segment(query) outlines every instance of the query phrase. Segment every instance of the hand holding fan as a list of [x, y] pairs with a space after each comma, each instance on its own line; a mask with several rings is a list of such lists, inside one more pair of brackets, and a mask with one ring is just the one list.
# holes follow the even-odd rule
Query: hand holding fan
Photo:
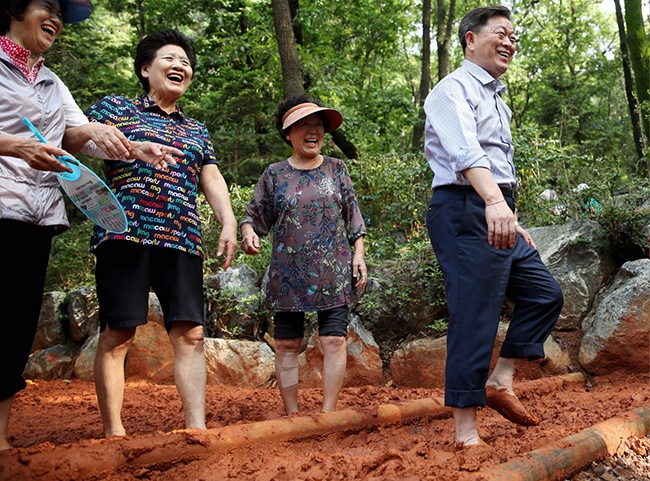
[[[128, 224], [123, 208], [109, 187], [93, 172], [75, 158], [70, 156], [56, 156], [57, 159], [71, 168], [74, 172], [55, 172], [61, 186], [73, 203], [92, 221], [99, 226], [116, 233], [122, 233], [126, 231]], [[22, 118], [24, 122], [41, 142], [48, 143], [45, 139], [27, 118]]]

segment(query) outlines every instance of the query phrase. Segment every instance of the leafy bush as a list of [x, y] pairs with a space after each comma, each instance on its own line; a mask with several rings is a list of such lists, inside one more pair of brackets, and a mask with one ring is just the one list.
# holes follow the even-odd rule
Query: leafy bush
[[206, 288], [205, 292], [206, 308], [206, 321], [205, 328], [207, 337], [237, 339], [247, 339], [252, 340], [262, 338], [267, 329], [267, 320], [269, 316], [263, 305], [252, 311], [249, 306], [259, 306], [260, 292], [241, 298], [236, 291], [229, 289], [216, 290], [211, 288]]
[[[419, 324], [425, 325], [434, 323], [442, 315], [446, 315], [446, 304], [442, 274], [428, 239], [417, 239], [397, 250], [391, 259], [368, 258], [369, 275], [381, 277], [385, 282], [380, 289], [368, 289], [360, 301], [360, 309], [361, 316], [370, 314], [370, 321], [377, 327], [395, 332], [398, 331], [402, 334], [415, 334], [409, 331], [410, 327]], [[403, 322], [410, 318], [419, 318], [420, 322]], [[424, 299], [429, 309], [421, 309], [421, 304]], [[427, 318], [433, 316], [432, 320]]]
[[380, 346], [380, 356], [385, 366], [389, 363], [396, 348], [405, 340], [420, 338], [424, 336], [440, 337], [446, 333], [448, 318], [442, 274], [428, 239], [416, 239], [396, 250], [391, 259], [381, 259], [371, 256], [367, 261], [371, 280], [355, 309], [366, 328], [371, 331], [375, 340]]
[[619, 257], [620, 263], [648, 256], [648, 233], [647, 228], [650, 223], [650, 182], [644, 179], [631, 182], [626, 190], [612, 193], [607, 197], [600, 199], [601, 209], [597, 217], [598, 221], [607, 234], [613, 250]]
[[[568, 221], [593, 217], [601, 213], [598, 204], [605, 202], [616, 192], [624, 190], [635, 181], [630, 172], [630, 166], [625, 165], [626, 160], [618, 158], [598, 158], [587, 152], [578, 145], [565, 146], [557, 139], [543, 137], [534, 127], [521, 127], [514, 135], [515, 161], [519, 185], [517, 204], [520, 220], [529, 226], [540, 226], [564, 223]], [[557, 199], [542, 199], [542, 193], [548, 190], [557, 195]]]
[[67, 292], [83, 286], [94, 286], [95, 282], [94, 275], [95, 260], [94, 255], [89, 252], [89, 242], [93, 227], [92, 221], [86, 220], [72, 225], [71, 229], [60, 235], [55, 237], [53, 241], [45, 287], [46, 292], [57, 291]]
[[360, 207], [368, 228], [368, 235], [366, 239], [367, 256], [378, 259], [393, 258], [400, 249], [410, 242], [426, 236], [425, 219], [426, 210], [431, 193], [432, 174], [427, 162], [423, 155], [408, 154], [401, 156], [394, 154], [388, 154], [381, 156], [368, 156], [361, 159], [348, 161], [348, 165]]
[[[201, 196], [199, 200], [199, 212], [202, 220], [204, 241], [206, 256], [204, 264], [204, 271], [205, 275], [213, 274], [221, 269], [223, 258], [216, 255], [221, 227], [206, 200]], [[262, 237], [260, 241], [261, 249], [257, 256], [248, 255], [238, 248], [232, 265], [247, 264], [260, 275], [264, 274], [270, 258], [271, 245], [268, 237]], [[243, 187], [236, 185], [231, 185], [229, 191], [233, 211], [238, 222], [242, 220], [245, 215], [247, 205], [253, 197], [254, 186]]]

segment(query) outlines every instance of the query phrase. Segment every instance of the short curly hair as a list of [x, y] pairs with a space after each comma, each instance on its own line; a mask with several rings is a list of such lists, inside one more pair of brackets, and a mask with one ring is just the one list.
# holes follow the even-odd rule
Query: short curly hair
[[168, 29], [154, 32], [143, 38], [137, 45], [134, 66], [135, 71], [145, 92], [149, 92], [149, 80], [142, 75], [142, 67], [151, 64], [155, 58], [158, 50], [166, 45], [175, 45], [181, 47], [185, 52], [190, 62], [191, 67], [194, 72], [197, 61], [195, 50], [191, 39], [184, 34], [176, 30]]

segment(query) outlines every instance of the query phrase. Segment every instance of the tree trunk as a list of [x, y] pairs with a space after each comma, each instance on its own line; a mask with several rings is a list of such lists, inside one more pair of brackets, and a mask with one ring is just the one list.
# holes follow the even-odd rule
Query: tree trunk
[[[624, 86], [630, 114], [637, 157], [641, 161], [643, 158], [642, 123], [635, 96], [633, 92], [634, 88], [627, 44], [622, 12], [619, 0], [614, 0], [618, 28], [624, 78]], [[648, 166], [644, 163], [641, 168], [644, 174]]]
[[423, 0], [422, 13], [422, 57], [420, 87], [417, 101], [419, 106], [419, 114], [413, 130], [412, 147], [413, 152], [420, 152], [423, 148], [423, 136], [426, 117], [423, 108], [427, 96], [430, 88], [431, 38], [430, 32], [431, 28], [431, 0]]
[[342, 152], [346, 158], [351, 159], [357, 159], [359, 156], [358, 150], [354, 144], [348, 140], [343, 130], [340, 128], [330, 133], [335, 144]]
[[281, 64], [283, 80], [283, 88], [285, 97], [303, 92], [302, 77], [300, 63], [294, 35], [291, 15], [288, 0], [271, 0], [276, 36]]
[[437, 7], [437, 38], [438, 70], [438, 81], [448, 75], [449, 71], [449, 53], [451, 41], [451, 37], [453, 33], [453, 25], [455, 21], [455, 6], [456, 0], [450, 0], [449, 7], [449, 15], [445, 16], [445, 0], [438, 0]]
[[144, 9], [142, 0], [138, 0], [137, 2], [138, 16], [138, 32], [139, 38], [140, 40], [144, 38], [145, 36], [145, 20]]
[[[286, 97], [304, 92], [304, 81], [294, 32], [292, 12], [294, 17], [299, 9], [298, 0], [271, 0], [275, 28], [282, 70], [284, 95]], [[358, 158], [358, 149], [346, 137], [341, 128], [331, 133], [335, 144], [347, 158]]]
[[297, 11], [298, 13], [299, 4], [298, 0], [289, 0], [289, 6], [293, 29], [295, 40], [297, 45], [303, 45], [302, 24], [298, 21], [296, 21]]
[[644, 26], [642, 4], [641, 0], [624, 0], [625, 12], [626, 34], [627, 43], [629, 48], [630, 60], [635, 76], [635, 87], [644, 136], [642, 140], [644, 147], [647, 148], [650, 135], [650, 113], [642, 111], [647, 102], [650, 102], [650, 42], [646, 36]]

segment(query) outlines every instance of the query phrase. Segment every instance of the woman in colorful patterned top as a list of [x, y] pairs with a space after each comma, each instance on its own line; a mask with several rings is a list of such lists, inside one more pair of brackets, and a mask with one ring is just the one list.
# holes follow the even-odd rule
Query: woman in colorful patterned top
[[[136, 155], [161, 168], [174, 162], [168, 154], [181, 154], [174, 149], [163, 150], [159, 145], [148, 142], [135, 145], [115, 128], [105, 125], [91, 125], [60, 78], [45, 65], [43, 54], [49, 50], [62, 31], [64, 25], [83, 21], [91, 15], [94, 5], [88, 0], [3, 0], [0, 9], [0, 251], [4, 257], [0, 264], [7, 266], [20, 255], [20, 269], [4, 269], [0, 281], [0, 303], [3, 307], [2, 320], [3, 332], [0, 351], [0, 450], [11, 448], [8, 438], [9, 415], [15, 394], [26, 387], [23, 373], [35, 338], [53, 236], [64, 233], [69, 227], [64, 199], [55, 173], [72, 170], [53, 156], [74, 155], [81, 147], [83, 152], [103, 158], [126, 159]], [[38, 128], [49, 143], [40, 143], [22, 120], [27, 117]]]
[[323, 412], [334, 411], [346, 371], [347, 345], [348, 305], [356, 300], [356, 290], [364, 288], [367, 281], [364, 245], [365, 227], [347, 168], [342, 160], [320, 155], [324, 134], [339, 128], [343, 116], [336, 110], [322, 107], [305, 95], [300, 94], [284, 100], [275, 111], [276, 127], [282, 139], [293, 148], [293, 154], [288, 159], [269, 165], [257, 183], [253, 200], [249, 203], [246, 217], [241, 221], [242, 247], [245, 253], [254, 255], [259, 252], [259, 237], [272, 233], [273, 245], [267, 289], [267, 302], [274, 313], [274, 334], [276, 341], [276, 375], [287, 415], [298, 412], [298, 358], [304, 334], [304, 311], [318, 311], [319, 337], [324, 355], [323, 378]]
[[205, 395], [206, 373], [203, 331], [204, 318], [202, 265], [204, 254], [201, 224], [197, 207], [199, 185], [222, 227], [217, 254], [224, 255], [223, 268], [228, 269], [237, 247], [237, 223], [231, 207], [227, 185], [218, 168], [209, 132], [204, 124], [186, 115], [176, 103], [188, 88], [197, 60], [190, 39], [175, 30], [164, 30], [147, 35], [136, 47], [135, 70], [146, 93], [135, 100], [113, 95], [103, 98], [86, 111], [91, 121], [114, 125], [132, 140], [148, 140], [180, 149], [184, 154], [168, 172], [157, 172], [137, 160], [133, 163], [115, 163], [108, 165], [107, 177], [130, 221], [126, 233], [116, 234], [95, 227], [90, 250], [97, 256], [96, 279], [99, 304], [100, 332], [94, 370], [96, 387], [105, 437], [126, 435], [121, 419], [124, 388], [124, 361], [138, 326], [147, 322], [149, 288], [153, 289], [161, 304], [166, 328], [174, 350], [174, 376], [184, 409], [186, 428], [205, 429]]

